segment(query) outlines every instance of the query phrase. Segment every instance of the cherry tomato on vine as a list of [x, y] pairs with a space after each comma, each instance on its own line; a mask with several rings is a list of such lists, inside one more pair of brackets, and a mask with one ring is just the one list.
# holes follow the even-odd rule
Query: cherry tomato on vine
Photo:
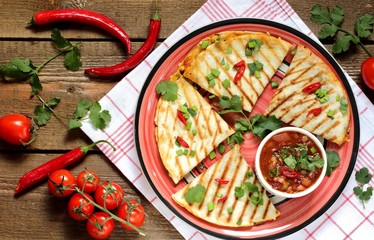
[[48, 186], [50, 193], [58, 197], [65, 197], [70, 195], [75, 192], [76, 180], [73, 174], [68, 170], [64, 169], [60, 169], [53, 172], [49, 175], [48, 182]]
[[69, 199], [68, 208], [68, 212], [71, 218], [72, 218], [78, 221], [82, 221], [86, 220], [93, 214], [95, 207], [85, 198], [86, 197], [92, 201], [93, 201], [93, 199], [90, 195], [86, 194], [85, 193], [85, 197], [81, 194], [80, 193], [76, 193]]
[[[118, 210], [118, 217], [119, 217], [129, 222], [133, 225], [138, 228], [141, 227], [144, 222], [145, 218], [145, 214], [143, 206], [137, 201], [135, 200], [131, 200], [128, 202], [126, 202], [121, 205]], [[133, 228], [121, 222], [121, 226], [125, 229], [129, 230], [133, 230]]]
[[86, 224], [86, 229], [88, 233], [92, 238], [97, 239], [106, 239], [110, 236], [113, 231], [115, 227], [115, 225], [114, 221], [107, 213], [103, 212], [96, 212], [89, 218]]
[[361, 74], [363, 79], [366, 84], [370, 89], [374, 90], [374, 56], [368, 58], [362, 63], [361, 68]]
[[98, 177], [97, 173], [91, 170], [87, 170], [80, 172], [77, 178], [77, 185], [79, 189], [86, 193], [91, 193], [95, 191], [100, 182], [100, 178]]
[[97, 187], [94, 197], [97, 204], [109, 210], [113, 210], [120, 206], [123, 200], [124, 194], [124, 192], [121, 186], [115, 182], [111, 182], [107, 181]]
[[31, 138], [31, 123], [30, 119], [25, 116], [21, 114], [9, 114], [2, 116], [0, 119], [0, 138], [4, 140], [9, 143], [16, 145], [21, 145], [29, 142]]

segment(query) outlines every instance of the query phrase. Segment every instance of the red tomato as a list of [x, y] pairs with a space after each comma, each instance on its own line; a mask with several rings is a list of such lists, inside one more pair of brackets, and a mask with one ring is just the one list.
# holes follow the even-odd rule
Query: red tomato
[[9, 115], [5, 115], [0, 118], [0, 138], [4, 140], [9, 143], [16, 145], [21, 145], [30, 141], [31, 137], [31, 123], [30, 119], [23, 115], [19, 114], [7, 114]]
[[86, 224], [86, 229], [88, 233], [92, 238], [97, 239], [107, 239], [113, 231], [115, 226], [114, 220], [106, 213], [104, 212], [96, 212], [89, 218]]
[[361, 68], [361, 74], [363, 79], [366, 84], [370, 89], [374, 90], [374, 57], [369, 57], [362, 63]]
[[76, 180], [73, 174], [68, 170], [64, 169], [60, 169], [55, 171], [50, 174], [48, 181], [48, 186], [50, 193], [58, 197], [63, 197], [68, 196], [75, 192]]
[[[118, 217], [119, 217], [129, 222], [133, 225], [138, 228], [141, 227], [144, 222], [145, 218], [145, 214], [143, 206], [140, 204], [135, 200], [131, 200], [128, 202], [126, 202], [119, 207], [118, 212]], [[133, 230], [133, 228], [123, 223], [120, 223], [122, 227], [128, 230]]]
[[91, 193], [95, 191], [100, 182], [100, 179], [96, 173], [97, 172], [95, 172], [91, 170], [85, 170], [80, 173], [77, 178], [77, 185], [79, 189], [86, 193]]
[[[79, 193], [75, 193], [70, 199], [68, 205], [68, 212], [70, 216], [74, 219], [78, 221], [82, 221], [86, 220], [91, 216], [94, 211], [95, 207], [82, 195]], [[90, 195], [86, 194], [85, 195], [86, 197], [92, 201], [93, 201], [93, 199]]]
[[123, 200], [124, 194], [124, 192], [121, 186], [115, 182], [111, 182], [107, 181], [108, 182], [105, 182], [96, 188], [95, 195], [94, 195], [96, 203], [105, 208], [109, 210], [113, 210], [120, 206]]

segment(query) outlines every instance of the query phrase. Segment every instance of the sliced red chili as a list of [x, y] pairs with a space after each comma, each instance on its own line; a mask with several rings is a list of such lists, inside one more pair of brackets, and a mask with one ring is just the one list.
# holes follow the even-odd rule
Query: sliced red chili
[[300, 178], [300, 174], [294, 170], [291, 169], [285, 166], [282, 166], [280, 169], [280, 173], [284, 176], [288, 178], [295, 179]]
[[188, 143], [182, 138], [183, 137], [177, 136], [177, 140], [180, 145], [185, 148], [189, 148], [189, 147]]
[[177, 116], [178, 118], [183, 124], [184, 125], [186, 126], [187, 125], [187, 121], [184, 116], [182, 112], [178, 109], [177, 110]]
[[223, 197], [222, 197], [217, 200], [217, 203], [221, 203], [227, 200], [228, 196], [227, 195]]
[[214, 180], [220, 184], [225, 184], [229, 183], [229, 180], [226, 180], [217, 178]]
[[307, 114], [307, 116], [311, 115], [318, 116], [322, 111], [322, 107], [318, 107], [318, 108], [311, 109]]
[[308, 93], [313, 93], [323, 85], [319, 82], [314, 82], [316, 83], [313, 83], [309, 85], [302, 89], [302, 92], [306, 93], [310, 94]]
[[237, 72], [234, 78], [234, 83], [240, 82], [239, 81], [242, 77], [244, 75], [245, 69], [245, 62], [246, 61], [242, 60], [240, 61], [233, 66], [234, 69], [237, 69]]

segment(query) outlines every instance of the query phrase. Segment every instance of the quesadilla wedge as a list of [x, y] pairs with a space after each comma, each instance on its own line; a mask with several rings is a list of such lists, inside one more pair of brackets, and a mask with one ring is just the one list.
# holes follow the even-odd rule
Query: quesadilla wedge
[[340, 81], [334, 73], [326, 63], [309, 49], [303, 46], [299, 45], [285, 77], [275, 93], [266, 110], [264, 115], [274, 115], [279, 119], [284, 122], [294, 126], [303, 128], [330, 141], [340, 145], [349, 139], [348, 135], [350, 116], [350, 109], [348, 105], [348, 98]]
[[232, 97], [234, 95], [238, 95], [242, 101], [242, 108], [250, 113], [259, 97], [270, 80], [275, 73], [285, 57], [292, 47], [291, 43], [265, 33], [242, 31], [227, 31], [218, 33], [203, 40], [188, 53], [184, 59], [179, 65], [180, 70], [186, 78], [196, 83], [209, 92], [219, 97], [224, 96]]
[[173, 181], [177, 183], [212, 151], [217, 146], [234, 132], [226, 122], [212, 108], [193, 86], [178, 73], [172, 75], [170, 81], [175, 82], [178, 87], [177, 98], [175, 101], [168, 101], [160, 96], [157, 106], [155, 120], [156, 127], [155, 134], [160, 156], [165, 167]]
[[[204, 172], [177, 192], [172, 195], [173, 200], [197, 217], [217, 225], [231, 227], [237, 227], [252, 226], [270, 220], [275, 220], [280, 214], [267, 195], [266, 191], [259, 183], [253, 171], [242, 156], [239, 145], [234, 145], [234, 147], [215, 163]], [[195, 199], [195, 202], [190, 203]]]

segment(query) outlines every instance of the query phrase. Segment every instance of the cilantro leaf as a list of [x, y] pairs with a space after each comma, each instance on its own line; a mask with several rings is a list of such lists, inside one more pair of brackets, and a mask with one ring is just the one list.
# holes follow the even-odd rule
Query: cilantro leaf
[[64, 64], [66, 68], [72, 71], [77, 71], [82, 65], [81, 58], [80, 60], [81, 55], [77, 47], [73, 47], [72, 50], [68, 51], [65, 56], [65, 59]]
[[236, 198], [240, 198], [244, 196], [244, 188], [241, 186], [236, 186], [234, 190], [235, 193], [234, 194]]
[[366, 38], [370, 36], [373, 30], [374, 21], [374, 17], [373, 16], [369, 14], [365, 14], [358, 19], [355, 24], [355, 30], [359, 38]]
[[336, 34], [339, 28], [335, 25], [324, 25], [320, 30], [318, 34], [318, 37], [321, 39], [325, 39], [329, 37], [334, 37]]
[[81, 118], [87, 115], [87, 114], [89, 110], [92, 105], [92, 102], [90, 100], [86, 99], [83, 99], [78, 102], [78, 103], [75, 111], [73, 115], [76, 118]]
[[184, 197], [187, 203], [192, 204], [196, 202], [197, 203], [201, 203], [202, 201], [205, 197], [206, 188], [201, 184], [197, 184], [196, 186], [188, 188], [187, 192], [184, 195]]
[[326, 150], [327, 161], [327, 165], [326, 176], [330, 176], [333, 169], [340, 165], [340, 158], [339, 154], [335, 151], [331, 150]]
[[36, 69], [35, 68], [32, 64], [31, 60], [29, 59], [22, 59], [14, 58], [16, 59], [12, 59], [10, 63], [17, 67], [20, 71], [24, 73], [29, 73]]
[[102, 110], [100, 103], [96, 102], [93, 103], [89, 100], [85, 99], [79, 101], [76, 107], [76, 109], [71, 119], [69, 119], [68, 124], [68, 129], [70, 130], [72, 129], [81, 127], [82, 125], [80, 122], [85, 119], [88, 114], [88, 118], [93, 126], [97, 129], [103, 130], [108, 124], [111, 120], [111, 116], [108, 110]]
[[282, 126], [282, 122], [273, 115], [268, 117], [259, 114], [255, 114], [250, 120], [253, 127], [253, 133], [258, 136], [258, 137], [263, 138], [272, 131], [281, 127]]
[[351, 43], [351, 42], [357, 44], [359, 41], [360, 40], [356, 38], [358, 37], [355, 37], [349, 34], [346, 34], [336, 39], [335, 43], [333, 44], [332, 51], [335, 54], [337, 54], [348, 51], [350, 47]]
[[310, 20], [315, 23], [317, 24], [321, 24], [332, 23], [332, 21], [330, 17], [330, 12], [329, 8], [323, 9], [322, 9], [321, 5], [317, 4], [313, 6], [311, 10], [311, 15]]
[[69, 50], [74, 46], [70, 43], [70, 42], [61, 35], [60, 31], [56, 28], [52, 29], [51, 38], [56, 49], [63, 51], [70, 49]]
[[365, 184], [369, 183], [372, 177], [372, 176], [369, 172], [368, 168], [364, 167], [365, 168], [362, 168], [358, 171], [357, 171], [355, 175], [356, 181], [360, 183], [361, 184]]
[[331, 19], [333, 24], [337, 26], [340, 26], [342, 23], [344, 19], [344, 10], [339, 5], [335, 5], [330, 14]]
[[43, 86], [42, 86], [39, 78], [37, 74], [35, 73], [31, 76], [30, 80], [29, 84], [30, 84], [32, 90], [31, 95], [34, 96], [36, 95], [43, 90]]
[[293, 170], [296, 168], [297, 161], [296, 161], [295, 157], [292, 156], [294, 155], [288, 155], [287, 157], [283, 159], [284, 162], [287, 166], [288, 167]]
[[230, 144], [235, 143], [240, 144], [245, 141], [241, 132], [240, 131], [236, 131], [235, 133], [228, 138], [228, 144]]
[[178, 86], [175, 82], [171, 81], [163, 80], [159, 82], [156, 87], [156, 92], [157, 94], [161, 94], [165, 100], [170, 101], [175, 101], [178, 97], [177, 90], [178, 92]]
[[219, 114], [224, 114], [232, 112], [243, 112], [242, 107], [242, 102], [239, 96], [237, 95], [233, 95], [231, 99], [227, 96], [223, 96], [219, 98], [219, 106], [224, 110], [219, 111]]
[[35, 107], [34, 112], [34, 121], [38, 126], [42, 126], [46, 125], [46, 123], [50, 120], [51, 116], [51, 112], [45, 107], [41, 105], [39, 105]]
[[0, 67], [1, 75], [8, 78], [18, 80], [23, 80], [29, 76], [33, 74], [35, 68], [32, 64], [31, 60], [27, 59], [22, 59], [14, 58], [16, 59], [12, 59], [9, 63], [5, 64]]

